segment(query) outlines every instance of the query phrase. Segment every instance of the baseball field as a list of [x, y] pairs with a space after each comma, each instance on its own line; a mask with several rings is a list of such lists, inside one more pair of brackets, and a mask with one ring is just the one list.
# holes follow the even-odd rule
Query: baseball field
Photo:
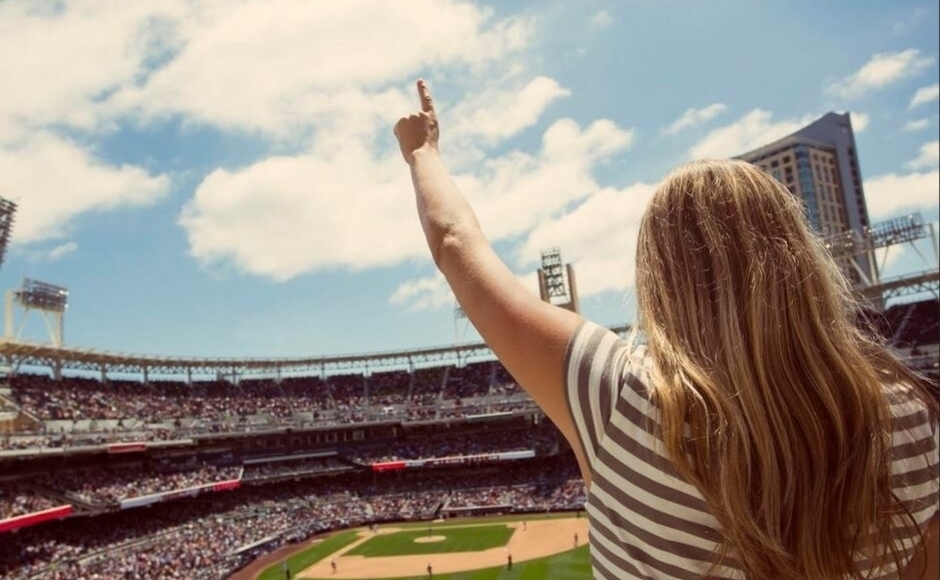
[[391, 525], [342, 531], [306, 542], [289, 554], [285, 554], [256, 576], [256, 580], [284, 580], [287, 576], [283, 569], [283, 561], [287, 564], [292, 579], [333, 580], [381, 579], [390, 580], [422, 580], [431, 577], [436, 580], [591, 580], [587, 541], [588, 535], [587, 520], [574, 514], [552, 514], [550, 515], [468, 519]]

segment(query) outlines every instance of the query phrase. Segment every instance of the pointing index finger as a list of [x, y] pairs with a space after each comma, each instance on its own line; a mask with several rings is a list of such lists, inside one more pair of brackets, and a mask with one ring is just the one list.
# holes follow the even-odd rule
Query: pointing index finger
[[434, 112], [433, 101], [426, 83], [422, 78], [417, 81], [417, 87], [421, 103], [421, 110], [424, 112]]

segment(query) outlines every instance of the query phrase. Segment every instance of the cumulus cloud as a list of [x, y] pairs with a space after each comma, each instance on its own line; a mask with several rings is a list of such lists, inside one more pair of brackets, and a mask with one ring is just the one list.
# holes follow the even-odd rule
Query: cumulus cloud
[[[655, 184], [636, 183], [623, 189], [603, 188], [592, 193], [567, 211], [544, 220], [525, 234], [513, 247], [506, 259], [526, 288], [538, 295], [538, 284], [536, 274], [542, 251], [552, 247], [561, 247], [564, 261], [575, 265], [579, 296], [583, 298], [608, 291], [623, 291], [633, 285], [633, 259], [640, 220], [655, 189]], [[403, 282], [390, 299], [393, 304], [407, 304], [413, 308], [439, 308], [453, 304], [453, 296], [443, 277], [437, 275]]]
[[[233, 4], [209, 4], [209, 8], [197, 6], [180, 27], [180, 47], [172, 59], [141, 82], [118, 91], [108, 102], [121, 111], [135, 111], [147, 119], [180, 115], [193, 123], [284, 138], [303, 130], [321, 127], [337, 112], [349, 117], [361, 110], [360, 102], [399, 85], [402, 79], [426, 70], [480, 70], [526, 46], [532, 21], [517, 17], [495, 20], [491, 11], [462, 0], [415, 0], [406, 10], [383, 0], [360, 0], [353, 2], [308, 2], [301, 0], [249, 1]], [[357, 100], [356, 92], [367, 96]]]
[[861, 67], [855, 72], [829, 85], [826, 89], [828, 93], [841, 98], [850, 99], [859, 97], [873, 90], [880, 89], [902, 79], [913, 76], [931, 65], [935, 60], [931, 57], [923, 57], [917, 49], [908, 49], [903, 51], [875, 54]]
[[811, 115], [801, 118], [793, 118], [776, 121], [770, 112], [755, 108], [733, 123], [714, 129], [690, 148], [689, 154], [692, 159], [733, 157], [762, 146], [793, 133], [814, 120], [815, 116]]
[[701, 125], [711, 120], [726, 110], [727, 106], [721, 103], [715, 103], [702, 108], [689, 108], [675, 121], [662, 131], [667, 135], [674, 135], [686, 129]]
[[[236, 171], [216, 170], [200, 184], [193, 198], [185, 207], [179, 221], [187, 232], [192, 256], [206, 263], [230, 262], [244, 272], [284, 280], [319, 269], [345, 267], [355, 269], [393, 265], [409, 259], [427, 259], [428, 253], [416, 215], [410, 178], [397, 152], [389, 151], [379, 156], [351, 140], [332, 153], [321, 151], [266, 159]], [[516, 151], [488, 160], [476, 173], [459, 173], [454, 177], [476, 206], [483, 227], [494, 241], [516, 236], [598, 187], [591, 177], [591, 168], [629, 145], [633, 135], [608, 121], [598, 121], [584, 128], [565, 118], [552, 124], [545, 132], [540, 153], [532, 155]]]
[[922, 87], [917, 90], [911, 100], [909, 105], [909, 109], [912, 109], [921, 105], [926, 104], [938, 99], [940, 96], [940, 83], [935, 83], [932, 85]]
[[104, 163], [79, 145], [49, 133], [35, 133], [14, 147], [0, 147], [0, 191], [19, 205], [13, 235], [15, 243], [27, 244], [43, 240], [60, 239], [68, 235], [76, 217], [88, 211], [107, 211], [123, 207], [146, 206], [156, 201], [169, 190], [169, 178], [163, 175], [153, 175], [141, 168], [129, 165], [115, 166]]
[[542, 249], [557, 246], [562, 248], [565, 261], [575, 264], [579, 294], [584, 297], [610, 290], [623, 290], [633, 284], [633, 259], [640, 221], [655, 188], [654, 184], [636, 183], [623, 189], [605, 188], [597, 191], [569, 212], [540, 224], [527, 235], [516, 251], [518, 267], [530, 270], [537, 266]]
[[918, 157], [907, 163], [906, 167], [915, 170], [932, 168], [940, 165], [940, 141], [933, 141], [923, 144], [920, 149]]
[[171, 0], [159, 3], [104, 3], [87, 0], [75, 0], [55, 6], [48, 2], [8, 2], [0, 4], [0, 65], [6, 86], [16, 88], [0, 92], [0, 142], [14, 140], [37, 128], [59, 125], [88, 129], [101, 128], [99, 108], [111, 93], [130, 83], [144, 71], [147, 59], [163, 51], [171, 35], [153, 34], [167, 21], [179, 16], [184, 2]]
[[78, 245], [74, 242], [67, 242], [56, 246], [47, 252], [46, 256], [49, 260], [54, 261], [74, 252], [78, 249]]
[[909, 121], [904, 124], [903, 130], [907, 132], [915, 132], [920, 131], [929, 127], [931, 122], [930, 119], [923, 118], [925, 119], [918, 119]]
[[614, 21], [613, 17], [605, 10], [600, 10], [591, 15], [588, 21], [591, 28], [598, 29], [602, 29], [610, 27]]
[[448, 119], [453, 119], [453, 127], [446, 130], [458, 140], [480, 138], [487, 144], [491, 145], [514, 135], [520, 131], [533, 125], [549, 105], [556, 100], [570, 95], [570, 91], [551, 78], [539, 76], [523, 85], [505, 85], [473, 95], [459, 104], [455, 110], [446, 113]]
[[860, 133], [864, 131], [868, 126], [870, 121], [870, 116], [866, 113], [860, 112], [856, 112], [851, 115], [852, 126], [855, 133]]
[[436, 309], [455, 304], [455, 299], [452, 292], [443, 276], [438, 273], [431, 276], [406, 281], [399, 285], [389, 299], [390, 303], [397, 306], [405, 306], [412, 310], [419, 310]]
[[906, 212], [924, 210], [938, 207], [937, 193], [940, 188], [940, 171], [935, 169], [931, 171], [904, 174], [890, 173], [866, 179], [864, 183], [866, 203], [870, 217], [874, 221], [893, 218]]
[[146, 169], [130, 165], [115, 165], [101, 159], [82, 139], [66, 138], [64, 129], [77, 134], [95, 134], [113, 127], [102, 117], [102, 103], [120, 86], [132, 82], [143, 70], [148, 57], [161, 51], [161, 36], [150, 33], [175, 14], [183, 3], [171, 1], [156, 6], [149, 3], [105, 3], [80, 0], [67, 3], [0, 2], [0, 67], [7, 90], [0, 91], [0, 194], [19, 203], [18, 215], [12, 238], [14, 245], [64, 238], [77, 217], [88, 211], [104, 211], [152, 203], [166, 192], [170, 183], [166, 175], [153, 175]]

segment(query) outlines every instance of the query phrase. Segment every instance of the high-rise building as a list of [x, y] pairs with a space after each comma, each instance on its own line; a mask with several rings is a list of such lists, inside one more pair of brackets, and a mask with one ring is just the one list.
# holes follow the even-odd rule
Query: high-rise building
[[[870, 226], [859, 167], [857, 151], [849, 113], [839, 114], [830, 112], [797, 132], [738, 157], [765, 169], [803, 201], [810, 223], [823, 237], [854, 230], [860, 235]], [[877, 279], [876, 265], [867, 254], [840, 259], [839, 263], [845, 273], [854, 284], [867, 284]]]

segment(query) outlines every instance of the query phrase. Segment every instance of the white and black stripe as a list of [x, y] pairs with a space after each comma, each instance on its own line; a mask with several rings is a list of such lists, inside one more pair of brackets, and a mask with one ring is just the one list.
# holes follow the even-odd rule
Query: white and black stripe
[[[567, 351], [565, 364], [567, 401], [592, 477], [586, 508], [591, 527], [591, 555], [595, 578], [609, 580], [697, 579], [710, 569], [721, 536], [716, 523], [698, 489], [680, 477], [654, 434], [659, 415], [650, 403], [642, 351], [630, 352], [630, 345], [609, 330], [585, 321], [576, 332]], [[916, 521], [923, 526], [938, 509], [938, 428], [907, 393], [895, 390], [888, 395], [895, 418], [892, 454], [892, 482], [899, 498], [913, 508]], [[742, 575], [733, 558], [727, 558], [712, 573], [711, 578], [741, 579]]]

